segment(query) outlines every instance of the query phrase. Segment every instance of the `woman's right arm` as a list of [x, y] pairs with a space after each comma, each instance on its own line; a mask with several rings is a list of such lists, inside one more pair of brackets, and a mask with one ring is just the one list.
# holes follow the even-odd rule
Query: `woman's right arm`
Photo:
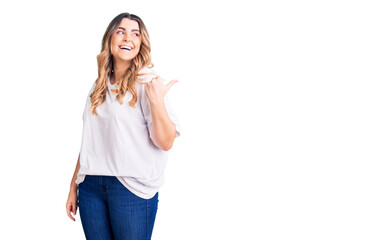
[[76, 166], [75, 171], [72, 178], [70, 186], [70, 191], [72, 191], [76, 192], [77, 190], [77, 184], [75, 182], [76, 178], [77, 180], [77, 175], [80, 168], [80, 154], [79, 154]]
[[75, 218], [71, 215], [72, 211], [74, 215], [76, 215], [77, 207], [78, 207], [77, 198], [77, 190], [78, 186], [75, 182], [76, 178], [77, 178], [77, 174], [80, 168], [80, 155], [79, 153], [78, 160], [76, 166], [75, 172], [74, 172], [72, 180], [70, 185], [70, 189], [67, 202], [66, 205], [66, 209], [68, 217], [75, 221]]

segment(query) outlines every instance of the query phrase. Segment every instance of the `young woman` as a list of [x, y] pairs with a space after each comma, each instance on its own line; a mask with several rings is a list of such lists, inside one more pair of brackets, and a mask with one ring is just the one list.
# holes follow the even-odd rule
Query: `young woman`
[[81, 147], [75, 171], [71, 183], [66, 209], [68, 216], [75, 221], [71, 213], [75, 215], [79, 204], [81, 222], [87, 239], [151, 239], [155, 219], [158, 205], [158, 192], [164, 181], [163, 174], [167, 161], [168, 151], [173, 145], [174, 139], [180, 135], [180, 128], [178, 120], [170, 106], [166, 93], [177, 80], [173, 80], [164, 86], [161, 78], [150, 68], [154, 66], [151, 61], [149, 35], [143, 22], [138, 16], [127, 13], [122, 13], [115, 17], [110, 23], [103, 36], [101, 53], [97, 56], [98, 64], [98, 77], [90, 89], [83, 115], [83, 130]]

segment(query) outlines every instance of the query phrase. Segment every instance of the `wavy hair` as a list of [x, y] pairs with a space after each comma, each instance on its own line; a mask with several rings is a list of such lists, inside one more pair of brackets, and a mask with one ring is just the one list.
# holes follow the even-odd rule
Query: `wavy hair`
[[98, 69], [98, 76], [94, 90], [90, 95], [92, 105], [89, 109], [93, 114], [98, 115], [96, 109], [100, 105], [106, 100], [106, 92], [108, 88], [108, 77], [110, 77], [113, 67], [113, 58], [110, 49], [111, 40], [113, 35], [123, 18], [128, 18], [137, 21], [139, 25], [141, 37], [141, 43], [139, 52], [136, 57], [132, 59], [130, 66], [116, 84], [117, 89], [110, 89], [113, 93], [117, 94], [116, 99], [123, 105], [123, 98], [128, 90], [132, 95], [132, 99], [128, 102], [129, 106], [136, 108], [135, 105], [137, 101], [137, 96], [136, 83], [145, 84], [141, 82], [139, 77], [142, 75], [148, 75], [143, 73], [139, 73], [140, 70], [145, 67], [151, 68], [155, 66], [151, 61], [151, 50], [149, 36], [147, 29], [141, 18], [133, 14], [125, 13], [121, 13], [112, 20], [105, 31], [102, 41], [102, 46], [100, 54], [97, 55]]

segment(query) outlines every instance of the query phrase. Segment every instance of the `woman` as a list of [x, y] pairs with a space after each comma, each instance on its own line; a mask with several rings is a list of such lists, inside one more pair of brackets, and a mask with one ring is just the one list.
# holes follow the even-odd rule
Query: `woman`
[[151, 68], [150, 45], [148, 33], [143, 22], [138, 16], [124, 12], [112, 20], [103, 36], [101, 53], [97, 56], [98, 62], [98, 78], [94, 83], [88, 95], [83, 118], [83, 131], [81, 148], [76, 167], [72, 180], [66, 208], [68, 216], [75, 221], [71, 213], [75, 215], [79, 204], [80, 210], [80, 216], [86, 239], [150, 239], [151, 237], [158, 205], [158, 191], [163, 183], [163, 172], [166, 165], [169, 150], [172, 146], [175, 138], [180, 135], [180, 128], [178, 120], [170, 107], [166, 93], [177, 80], [173, 80], [164, 86], [161, 79]]

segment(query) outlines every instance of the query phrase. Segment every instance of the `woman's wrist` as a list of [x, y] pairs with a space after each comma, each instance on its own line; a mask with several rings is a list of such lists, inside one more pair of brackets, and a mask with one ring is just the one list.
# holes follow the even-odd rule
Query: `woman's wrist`
[[72, 184], [71, 182], [70, 191], [76, 192], [77, 190], [78, 185], [74, 182]]

